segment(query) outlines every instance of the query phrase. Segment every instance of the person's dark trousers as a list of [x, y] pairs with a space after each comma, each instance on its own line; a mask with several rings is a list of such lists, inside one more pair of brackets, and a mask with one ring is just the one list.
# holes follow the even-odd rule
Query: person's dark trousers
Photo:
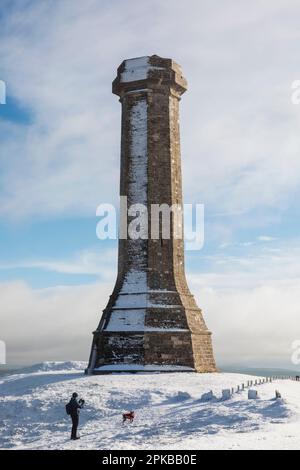
[[72, 424], [72, 426], [71, 439], [75, 439], [77, 436], [77, 430], [79, 422], [79, 417], [77, 411], [76, 414], [71, 414]]

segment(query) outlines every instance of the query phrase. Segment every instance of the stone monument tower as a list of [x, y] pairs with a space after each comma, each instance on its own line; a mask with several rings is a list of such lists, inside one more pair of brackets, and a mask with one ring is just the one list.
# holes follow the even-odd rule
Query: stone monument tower
[[[175, 224], [183, 221], [171, 217], [171, 237], [165, 240], [161, 234], [155, 239], [151, 238], [151, 206], [165, 204], [182, 206], [182, 191], [179, 123], [179, 99], [187, 88], [187, 83], [178, 64], [171, 60], [154, 55], [122, 61], [112, 87], [113, 93], [119, 96], [122, 108], [120, 196], [127, 196], [128, 208], [134, 204], [142, 204], [149, 209], [148, 238], [131, 239], [123, 237], [119, 239], [118, 274], [115, 287], [106, 307], [94, 336], [87, 373], [106, 373], [118, 371], [183, 371], [216, 372], [210, 333], [206, 326], [201, 313], [187, 285], [184, 267], [184, 242], [174, 236]], [[127, 212], [122, 222], [127, 228], [132, 218]]]

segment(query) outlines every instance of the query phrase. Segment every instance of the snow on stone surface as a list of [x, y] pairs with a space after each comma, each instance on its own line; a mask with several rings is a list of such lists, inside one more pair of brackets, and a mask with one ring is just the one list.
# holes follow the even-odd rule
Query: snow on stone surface
[[174, 304], [175, 305], [169, 304], [156, 303], [149, 301], [147, 303], [147, 307], [152, 308], [164, 309], [175, 308], [179, 309], [183, 307], [182, 306], [177, 304], [178, 305]]
[[149, 66], [149, 56], [142, 57], [133, 59], [129, 59], [125, 61], [125, 68], [121, 75], [121, 82], [127, 82], [146, 79], [148, 74]]
[[114, 306], [114, 308], [146, 308], [147, 306], [147, 296], [145, 293], [135, 294], [131, 293], [133, 294], [128, 295], [124, 295], [120, 294], [118, 297]]
[[105, 331], [139, 331], [144, 330], [145, 318], [146, 311], [142, 309], [132, 310], [127, 309], [123, 311], [121, 310], [113, 310], [111, 316], [109, 323]]
[[[246, 375], [236, 374], [156, 373], [97, 375], [99, 376], [86, 376], [79, 369], [83, 363], [68, 370], [70, 363], [64, 364], [57, 371], [57, 362], [52, 371], [48, 362], [47, 372], [29, 372], [0, 377], [0, 448], [19, 449], [292, 449], [299, 449], [300, 435], [300, 384], [289, 380], [258, 386], [260, 400], [247, 400], [247, 391], [234, 394], [230, 400], [221, 400], [222, 389], [229, 389], [254, 378]], [[81, 411], [79, 431], [82, 438], [78, 441], [70, 441], [70, 419], [65, 413], [65, 405], [74, 391], [86, 400], [86, 407]], [[136, 414], [133, 424], [121, 426], [123, 411], [134, 410]], [[199, 397], [212, 390], [216, 398], [209, 402], [201, 402]], [[274, 401], [275, 388], [281, 392], [283, 399]]]
[[134, 309], [136, 310], [125, 309], [123, 310], [113, 309], [109, 323], [105, 330], [112, 332], [132, 331], [151, 332], [188, 332], [188, 329], [170, 328], [161, 328], [149, 327], [145, 326], [146, 309]]
[[145, 332], [164, 332], [169, 333], [176, 332], [178, 333], [183, 332], [187, 332], [191, 331], [189, 329], [177, 328], [159, 327], [161, 328], [151, 327], [147, 327], [147, 325], [144, 329]]
[[189, 367], [179, 366], [169, 366], [153, 364], [154, 365], [131, 364], [117, 364], [113, 365], [109, 365], [101, 366], [95, 369], [95, 370], [100, 371], [141, 371], [141, 370], [146, 372], [149, 371], [158, 371], [158, 372], [167, 370], [170, 371], [192, 371], [193, 369]]
[[177, 294], [177, 291], [174, 291], [166, 289], [148, 289], [148, 293], [160, 293], [165, 294], [163, 293]]
[[147, 139], [147, 131], [148, 127], [147, 118], [147, 109], [148, 107], [147, 100], [144, 98], [137, 101], [131, 108], [130, 121], [131, 126], [130, 149], [130, 163], [128, 175], [128, 204], [142, 204], [147, 205], [147, 190], [148, 176], [147, 172], [148, 168]]
[[149, 61], [149, 56], [139, 57], [140, 58], [129, 59], [125, 61], [125, 68], [121, 75], [121, 82], [128, 82], [146, 79], [150, 70], [163, 69], [162, 67], [152, 66]]
[[122, 293], [131, 293], [146, 292], [147, 290], [147, 273], [144, 271], [129, 270], [126, 274], [125, 277], [122, 287], [120, 291]]
[[129, 295], [126, 294], [124, 295], [121, 293], [118, 297], [114, 306], [114, 308], [157, 308], [161, 309], [172, 308], [180, 308], [183, 306], [176, 304], [170, 304], [156, 303], [148, 299], [146, 293], [140, 292], [142, 293], [133, 293]]

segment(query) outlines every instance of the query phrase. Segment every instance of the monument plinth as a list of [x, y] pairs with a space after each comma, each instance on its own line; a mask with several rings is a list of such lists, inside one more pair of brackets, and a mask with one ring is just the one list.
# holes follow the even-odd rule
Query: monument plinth
[[[159, 370], [164, 372], [177, 370], [182, 371], [216, 372], [210, 333], [206, 326], [201, 313], [187, 285], [184, 267], [184, 241], [174, 236], [175, 220], [171, 217], [171, 237], [165, 240], [161, 234], [155, 239], [151, 238], [151, 205], [182, 205], [182, 193], [179, 118], [179, 99], [187, 88], [187, 83], [182, 74], [180, 66], [172, 60], [155, 56], [125, 60], [118, 69], [117, 77], [113, 83], [113, 93], [119, 96], [122, 108], [121, 155], [121, 172], [120, 195], [127, 197], [128, 208], [134, 204], [142, 204], [148, 208], [148, 239], [120, 239], [117, 281], [94, 336], [87, 373], [103, 373], [119, 371]], [[132, 219], [127, 215], [126, 227]]]

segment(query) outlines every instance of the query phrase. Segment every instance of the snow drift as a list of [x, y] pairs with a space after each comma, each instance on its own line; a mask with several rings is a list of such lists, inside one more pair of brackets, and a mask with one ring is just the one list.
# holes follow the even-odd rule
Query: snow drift
[[[12, 449], [208, 449], [275, 448], [295, 449], [299, 447], [300, 437], [300, 384], [289, 380], [258, 386], [260, 400], [247, 400], [247, 391], [236, 393], [226, 401], [222, 397], [222, 390], [236, 387], [254, 378], [240, 374], [151, 373], [133, 374], [118, 374], [99, 376], [84, 376], [85, 362], [48, 362], [28, 368], [17, 374], [4, 376], [0, 380], [0, 414], [2, 424], [0, 430], [0, 447]], [[81, 413], [79, 430], [81, 435], [81, 441], [70, 441], [70, 419], [65, 413], [65, 404], [74, 390], [86, 400], [86, 407]], [[133, 424], [122, 425], [122, 412], [134, 409], [136, 416]], [[213, 399], [206, 402], [200, 398], [212, 390]], [[275, 389], [279, 389], [284, 399], [275, 401]]]

